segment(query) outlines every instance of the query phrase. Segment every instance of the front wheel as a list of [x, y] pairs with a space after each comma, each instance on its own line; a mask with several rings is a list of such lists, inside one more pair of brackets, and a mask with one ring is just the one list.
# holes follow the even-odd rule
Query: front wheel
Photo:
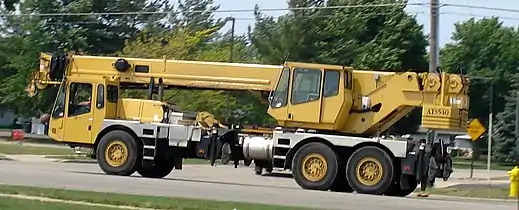
[[128, 176], [132, 174], [136, 171], [136, 167], [140, 159], [139, 150], [136, 142], [132, 135], [124, 131], [119, 130], [115, 130], [110, 132], [103, 136], [98, 145], [96, 154], [97, 154], [98, 163], [101, 169], [107, 174], [113, 175]]
[[319, 190], [328, 190], [332, 185], [338, 173], [338, 160], [335, 151], [326, 145], [321, 143], [313, 142], [314, 143], [309, 143], [301, 147], [295, 154], [292, 165], [292, 173], [296, 182], [300, 186], [304, 189]]

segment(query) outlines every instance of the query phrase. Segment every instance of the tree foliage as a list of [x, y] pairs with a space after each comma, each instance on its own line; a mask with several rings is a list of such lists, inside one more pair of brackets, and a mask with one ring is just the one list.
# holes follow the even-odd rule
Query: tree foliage
[[[452, 36], [454, 43], [446, 45], [441, 51], [441, 66], [446, 71], [467, 74], [471, 76], [475, 76], [492, 77], [494, 88], [493, 113], [497, 114], [494, 122], [493, 151], [496, 159], [504, 161], [505, 160], [510, 161], [514, 160], [514, 152], [515, 139], [514, 134], [515, 124], [515, 93], [517, 90], [517, 78], [519, 63], [519, 33], [517, 29], [510, 27], [505, 27], [501, 21], [497, 18], [487, 18], [479, 20], [471, 19], [461, 23], [456, 24], [455, 31]], [[490, 80], [472, 79], [470, 89], [470, 98], [472, 102], [470, 106], [470, 117], [474, 118], [478, 118], [488, 125], [488, 119], [490, 99]]]

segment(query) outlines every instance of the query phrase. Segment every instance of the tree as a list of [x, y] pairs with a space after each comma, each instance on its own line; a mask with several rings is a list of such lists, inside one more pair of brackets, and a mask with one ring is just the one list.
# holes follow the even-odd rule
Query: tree
[[[141, 27], [148, 28], [164, 27], [158, 20], [165, 18], [164, 13], [154, 15], [140, 16], [132, 15], [90, 16], [86, 15], [80, 16], [7, 16], [3, 18], [5, 24], [1, 26], [3, 38], [0, 42], [6, 53], [0, 55], [0, 71], [2, 75], [0, 81], [3, 85], [0, 89], [2, 99], [0, 103], [16, 110], [19, 114], [28, 115], [39, 114], [36, 112], [46, 112], [52, 104], [55, 94], [52, 90], [43, 92], [39, 97], [32, 99], [26, 96], [24, 90], [31, 71], [37, 69], [39, 52], [74, 52], [102, 55], [110, 54], [123, 48], [125, 40], [133, 40], [139, 32]], [[97, 13], [118, 11], [122, 12], [170, 10], [166, 0], [147, 1], [143, 0], [116, 0], [90, 1], [77, 0], [69, 1], [35, 0], [27, 0], [19, 4], [21, 13], [60, 13], [64, 12], [79, 13]], [[37, 107], [45, 107], [38, 111]], [[8, 14], [10, 11], [1, 11]]]
[[516, 101], [517, 96], [519, 93], [519, 73], [515, 73], [511, 78], [512, 87], [505, 99], [506, 102], [504, 106], [504, 110], [496, 116], [495, 130], [495, 134], [493, 138], [494, 145], [492, 149], [492, 157], [496, 160], [503, 162], [514, 162], [519, 154], [516, 148], [515, 125], [516, 121], [515, 117]]
[[[493, 77], [495, 90], [493, 108], [494, 114], [504, 110], [505, 98], [508, 94], [510, 90], [510, 75], [518, 72], [519, 62], [519, 53], [517, 49], [519, 46], [519, 33], [514, 28], [508, 27], [504, 27], [498, 18], [486, 18], [477, 21], [473, 18], [469, 20], [455, 25], [455, 31], [452, 37], [454, 43], [446, 45], [440, 52], [441, 67], [444, 71], [458, 73], [462, 73], [474, 76], [480, 76]], [[485, 122], [488, 122], [489, 98], [489, 82], [480, 80], [472, 80], [470, 87], [470, 95], [471, 101], [478, 101], [478, 103], [471, 103], [470, 117], [478, 118]]]

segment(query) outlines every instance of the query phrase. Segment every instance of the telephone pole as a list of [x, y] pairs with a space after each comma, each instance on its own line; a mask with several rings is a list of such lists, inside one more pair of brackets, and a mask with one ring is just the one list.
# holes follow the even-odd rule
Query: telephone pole
[[432, 73], [436, 72], [438, 65], [438, 39], [439, 11], [439, 6], [438, 1], [440, 0], [430, 0], [430, 31], [429, 44], [430, 48], [429, 63], [429, 72]]
[[[436, 73], [438, 66], [438, 33], [439, 11], [439, 7], [438, 0], [430, 0], [430, 27], [429, 44], [430, 48], [429, 53], [429, 73]], [[433, 145], [436, 134], [435, 130], [429, 129], [427, 133], [426, 138], [427, 144]]]

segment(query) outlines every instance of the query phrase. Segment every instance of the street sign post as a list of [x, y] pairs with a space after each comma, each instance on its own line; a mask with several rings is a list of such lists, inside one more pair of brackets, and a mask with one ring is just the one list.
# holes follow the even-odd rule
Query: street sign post
[[[468, 124], [467, 132], [470, 137], [472, 141], [472, 147], [473, 151], [476, 146], [475, 142], [485, 133], [486, 129], [482, 123], [476, 118], [474, 118], [474, 119], [470, 121], [469, 126]], [[471, 180], [473, 177], [474, 159], [474, 154], [472, 154], [470, 168], [470, 176]]]

